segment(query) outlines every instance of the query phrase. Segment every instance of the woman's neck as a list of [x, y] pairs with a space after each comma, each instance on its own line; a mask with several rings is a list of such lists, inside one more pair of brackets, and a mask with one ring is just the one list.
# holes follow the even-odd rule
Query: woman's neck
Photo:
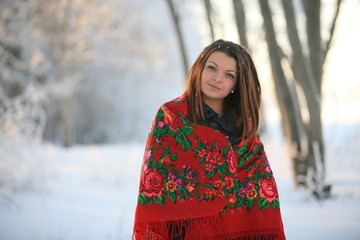
[[215, 99], [203, 99], [204, 103], [207, 105], [216, 112], [219, 116], [220, 118], [223, 114], [223, 100]]

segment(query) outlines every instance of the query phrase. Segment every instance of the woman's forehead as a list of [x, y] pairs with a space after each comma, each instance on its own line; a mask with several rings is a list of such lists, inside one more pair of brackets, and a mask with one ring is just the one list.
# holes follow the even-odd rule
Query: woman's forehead
[[228, 70], [231, 70], [236, 71], [237, 68], [236, 67], [237, 63], [235, 59], [231, 57], [220, 51], [216, 51], [212, 53], [211, 53], [207, 61], [208, 62], [212, 62], [219, 66], [224, 67]]

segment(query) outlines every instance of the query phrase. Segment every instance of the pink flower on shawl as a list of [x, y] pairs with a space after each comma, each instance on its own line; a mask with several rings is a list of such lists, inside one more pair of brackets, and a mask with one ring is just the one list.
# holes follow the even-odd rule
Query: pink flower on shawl
[[257, 194], [256, 190], [254, 188], [249, 190], [248, 190], [246, 194], [246, 198], [251, 199], [252, 199], [256, 198]]
[[257, 170], [257, 169], [253, 167], [248, 171], [248, 175], [251, 179], [252, 178], [254, 174]]
[[210, 154], [206, 157], [206, 161], [208, 162], [212, 162], [216, 164], [217, 165], [222, 165], [223, 163], [223, 158], [222, 154], [217, 151], [214, 150], [213, 152], [209, 153]]
[[161, 195], [163, 186], [163, 181], [164, 181], [163, 177], [157, 170], [151, 169], [147, 169], [142, 176], [141, 186], [140, 189], [145, 195], [149, 197], [158, 196], [158, 197]]
[[184, 165], [181, 167], [185, 170], [190, 170], [191, 168], [191, 166], [185, 165]]
[[176, 190], [176, 185], [174, 181], [170, 181], [166, 183], [166, 188], [167, 190], [172, 192]]
[[174, 173], [170, 173], [168, 176], [168, 180], [173, 181], [175, 181], [177, 179], [177, 175]]
[[176, 130], [184, 125], [183, 124], [181, 121], [181, 118], [175, 114], [167, 110], [165, 110], [165, 120], [164, 118], [165, 124], [169, 125], [169, 126], [172, 130]]
[[161, 143], [164, 142], [164, 139], [162, 138], [158, 139], [155, 139], [155, 143], [158, 145], [159, 145], [163, 144]]
[[[211, 151], [211, 146], [208, 146], [204, 149], [200, 150], [198, 154], [199, 154], [200, 157], [203, 157], [208, 155]], [[205, 144], [207, 144], [206, 141]]]
[[247, 185], [247, 189], [252, 189], [256, 186], [255, 185], [253, 182], [249, 182], [245, 185]]
[[229, 204], [230, 203], [232, 204], [236, 202], [236, 200], [237, 200], [235, 195], [233, 194], [229, 194], [229, 198], [228, 196], [229, 200]]
[[214, 187], [217, 188], [222, 188], [224, 186], [224, 182], [219, 180], [217, 180], [216, 182], [215, 180]]
[[272, 202], [278, 195], [278, 193], [275, 181], [272, 179], [268, 177], [264, 177], [266, 178], [261, 179], [259, 183], [260, 191], [260, 195], [262, 198], [266, 198], [269, 202]]
[[267, 173], [271, 173], [271, 169], [269, 165], [268, 164], [265, 168], [265, 172]]
[[206, 195], [208, 195], [209, 197], [214, 196], [216, 195], [216, 190], [211, 188], [206, 189], [206, 193], [205, 191]]
[[188, 183], [186, 186], [187, 191], [190, 193], [194, 191], [196, 187], [195, 184], [191, 183]]
[[151, 150], [145, 150], [144, 155], [144, 160], [148, 160], [151, 156]]
[[239, 191], [238, 195], [242, 197], [245, 197], [247, 193], [248, 189], [246, 188], [241, 188]]
[[194, 175], [194, 173], [195, 172], [191, 171], [187, 173], [186, 176], [187, 179], [193, 179]]
[[230, 177], [225, 177], [224, 187], [225, 185], [227, 189], [230, 189], [234, 187], [234, 179]]
[[184, 180], [180, 178], [178, 178], [177, 180], [176, 178], [175, 184], [176, 182], [176, 186], [180, 188], [183, 187], [184, 183]]
[[171, 161], [171, 159], [169, 155], [166, 155], [165, 157], [161, 159], [161, 162], [164, 163], [170, 163]]
[[237, 170], [237, 162], [236, 157], [233, 151], [229, 151], [227, 155], [227, 159], [226, 160], [229, 166], [229, 170], [231, 173], [235, 173]]
[[165, 124], [164, 121], [160, 121], [157, 123], [157, 127], [161, 129], [164, 128]]
[[[201, 157], [206, 157], [205, 161], [208, 163], [213, 163], [216, 165], [222, 165], [224, 160], [224, 158], [221, 151], [222, 149], [222, 144], [217, 142], [213, 150], [211, 145], [206, 146], [206, 148], [199, 151], [198, 154]], [[207, 144], [206, 141], [205, 144]]]
[[215, 166], [215, 164], [211, 163], [207, 163], [206, 166], [206, 170], [210, 172], [214, 170]]

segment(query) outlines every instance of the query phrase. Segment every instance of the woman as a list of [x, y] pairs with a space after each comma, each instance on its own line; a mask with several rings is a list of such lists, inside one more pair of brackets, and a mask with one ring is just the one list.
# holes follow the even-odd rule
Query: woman
[[137, 209], [136, 210], [133, 239], [171, 240], [184, 239], [191, 240], [214, 239], [285, 239], [280, 211], [277, 187], [261, 142], [257, 134], [259, 123], [259, 111], [261, 99], [261, 91], [254, 63], [246, 50], [237, 44], [223, 40], [219, 40], [206, 47], [196, 60], [188, 74], [185, 94], [161, 106], [154, 120], [146, 145], [141, 175]]

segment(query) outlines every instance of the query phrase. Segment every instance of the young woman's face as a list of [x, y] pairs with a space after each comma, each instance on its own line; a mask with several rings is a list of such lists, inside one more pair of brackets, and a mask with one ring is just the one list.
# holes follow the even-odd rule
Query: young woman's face
[[234, 58], [227, 56], [225, 53], [218, 51], [212, 53], [209, 57], [203, 70], [201, 76], [201, 90], [203, 97], [204, 102], [217, 100], [222, 101], [234, 88], [237, 80], [236, 61]]

